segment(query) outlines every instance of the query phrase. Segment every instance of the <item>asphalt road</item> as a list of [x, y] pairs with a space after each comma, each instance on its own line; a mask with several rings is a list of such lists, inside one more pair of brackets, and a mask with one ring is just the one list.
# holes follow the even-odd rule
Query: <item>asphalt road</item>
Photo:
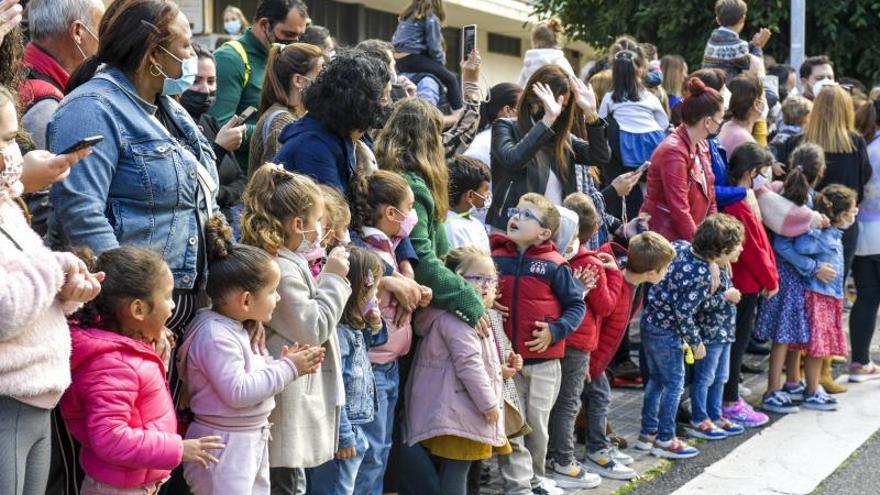
[[880, 429], [864, 444], [833, 474], [829, 477], [814, 491], [814, 495], [834, 495], [868, 493], [880, 493], [880, 465], [878, 461], [880, 457]]

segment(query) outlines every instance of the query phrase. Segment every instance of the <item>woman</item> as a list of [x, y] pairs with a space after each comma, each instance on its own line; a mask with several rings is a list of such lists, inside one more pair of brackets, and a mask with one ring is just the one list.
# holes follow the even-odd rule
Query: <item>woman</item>
[[513, 83], [499, 83], [490, 89], [489, 102], [480, 107], [480, 119], [477, 133], [464, 155], [477, 159], [488, 165], [491, 163], [491, 127], [498, 118], [514, 118], [516, 114], [517, 103], [522, 92], [522, 88], [518, 85]]
[[336, 43], [330, 34], [330, 32], [326, 27], [315, 25], [309, 25], [298, 41], [316, 46], [322, 51], [323, 55], [329, 59], [331, 59], [335, 56], [336, 50]]
[[723, 99], [717, 91], [706, 86], [700, 79], [690, 77], [685, 86], [686, 97], [680, 102], [682, 124], [658, 146], [651, 158], [651, 165], [648, 169], [646, 196], [641, 211], [650, 215], [649, 227], [670, 240], [692, 240], [697, 225], [707, 216], [717, 212], [711, 161], [706, 138], [718, 132], [723, 118]]
[[224, 9], [222, 16], [224, 31], [228, 36], [238, 36], [244, 34], [250, 25], [242, 11], [237, 7], [230, 5]]
[[[611, 157], [605, 133], [605, 122], [598, 118], [595, 96], [589, 86], [571, 77], [556, 65], [547, 65], [536, 71], [529, 80], [519, 101], [516, 119], [497, 119], [493, 125], [491, 168], [494, 200], [487, 216], [487, 224], [498, 230], [505, 231], [508, 218], [507, 210], [516, 205], [522, 195], [531, 192], [543, 194], [555, 204], [561, 204], [565, 196], [578, 190], [575, 164], [592, 165], [605, 165]], [[578, 108], [588, 123], [586, 130], [589, 142], [573, 137], [572, 132]]]
[[323, 70], [325, 60], [319, 47], [305, 43], [293, 43], [289, 45], [273, 45], [267, 63], [259, 110], [261, 116], [255, 126], [255, 135], [250, 142], [248, 177], [252, 176], [255, 170], [265, 163], [272, 161], [278, 151], [280, 134], [286, 126], [305, 114], [303, 93]]
[[872, 170], [871, 178], [865, 188], [865, 195], [861, 203], [858, 218], [859, 237], [853, 264], [853, 272], [857, 293], [857, 297], [851, 312], [849, 323], [852, 354], [852, 362], [850, 368], [850, 382], [860, 382], [880, 378], [880, 367], [873, 363], [870, 357], [870, 345], [876, 323], [878, 309], [880, 309], [880, 97], [876, 96], [874, 100], [864, 104], [858, 113], [858, 127], [864, 139], [868, 141], [867, 151]]
[[670, 54], [661, 58], [660, 65], [663, 78], [662, 86], [668, 96], [670, 109], [675, 107], [682, 99], [684, 82], [688, 73], [688, 69], [686, 61], [679, 55]]
[[241, 146], [246, 129], [246, 125], [237, 125], [239, 121], [235, 117], [221, 127], [215, 118], [207, 113], [213, 104], [216, 96], [217, 86], [215, 61], [213, 55], [207, 50], [199, 45], [193, 45], [198, 58], [198, 71], [193, 85], [181, 95], [179, 102], [198, 125], [207, 140], [212, 142], [212, 148], [216, 156], [217, 169], [220, 181], [216, 202], [234, 230], [237, 239], [239, 208], [233, 208], [239, 205], [246, 181], [234, 152]]
[[731, 95], [724, 123], [718, 135], [718, 140], [721, 146], [725, 151], [727, 156], [731, 156], [739, 145], [749, 142], [756, 142], [752, 132], [755, 123], [762, 118], [762, 113], [766, 109], [767, 103], [765, 98], [763, 85], [757, 77], [750, 73], [743, 73], [728, 81], [727, 86]]

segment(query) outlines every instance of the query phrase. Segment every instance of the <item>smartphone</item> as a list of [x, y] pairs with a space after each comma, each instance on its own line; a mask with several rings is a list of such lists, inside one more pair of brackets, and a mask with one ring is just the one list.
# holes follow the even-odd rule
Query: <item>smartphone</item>
[[59, 154], [67, 154], [76, 152], [95, 145], [103, 140], [105, 136], [99, 135], [88, 137], [81, 140], [69, 147]]
[[466, 60], [467, 58], [473, 50], [477, 49], [477, 27], [476, 23], [471, 25], [467, 25], [462, 28], [462, 51], [461, 60]]
[[257, 110], [254, 106], [249, 106], [238, 116], [239, 120], [240, 123], [244, 123], [251, 118], [251, 117]]

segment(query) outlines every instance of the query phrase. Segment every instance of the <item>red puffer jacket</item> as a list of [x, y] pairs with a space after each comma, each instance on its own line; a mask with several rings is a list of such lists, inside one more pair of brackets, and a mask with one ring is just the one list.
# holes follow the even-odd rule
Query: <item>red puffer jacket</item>
[[[574, 276], [566, 260], [557, 252], [553, 243], [549, 241], [537, 246], [532, 246], [523, 253], [519, 252], [517, 246], [503, 234], [494, 234], [490, 241], [493, 259], [498, 267], [501, 285], [501, 295], [500, 303], [510, 308], [510, 316], [504, 324], [505, 331], [513, 346], [514, 350], [526, 359], [559, 359], [564, 357], [565, 339], [580, 326], [585, 314], [584, 287]], [[548, 349], [541, 353], [530, 351], [524, 343], [534, 339], [535, 322], [548, 322], [554, 340]]]
[[[598, 376], [603, 373], [617, 352], [632, 315], [636, 312], [633, 306], [633, 295], [635, 287], [626, 282], [621, 271], [609, 270], [606, 273], [609, 299], [612, 310], [609, 314], [598, 321], [598, 342], [590, 357], [590, 376]], [[620, 260], [627, 255], [626, 249], [615, 243], [606, 243], [600, 247], [599, 252], [603, 252], [613, 255], [620, 265]]]
[[567, 345], [584, 352], [593, 352], [597, 348], [599, 336], [599, 322], [614, 312], [618, 294], [614, 293], [609, 285], [609, 278], [623, 278], [619, 270], [606, 270], [596, 252], [587, 250], [582, 244], [578, 251], [569, 261], [573, 270], [592, 267], [596, 270], [598, 276], [595, 287], [590, 290], [586, 297], [587, 311], [583, 321], [579, 328], [565, 340]]

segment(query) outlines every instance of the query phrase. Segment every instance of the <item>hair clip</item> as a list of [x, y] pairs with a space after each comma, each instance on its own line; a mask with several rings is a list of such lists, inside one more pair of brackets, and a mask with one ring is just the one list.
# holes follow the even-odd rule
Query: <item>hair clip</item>
[[801, 165], [797, 165], [796, 164], [795, 169], [801, 172], [805, 171], [804, 170], [802, 166]]
[[372, 272], [368, 271], [364, 277], [363, 284], [364, 282], [364, 287], [369, 288], [373, 286], [375, 282], [375, 279]]
[[140, 22], [145, 26], [158, 35], [162, 33], [161, 32], [159, 28], [155, 25], [147, 20], [141, 19]]
[[637, 54], [630, 50], [622, 50], [615, 54], [615, 60], [623, 60], [632, 61], [637, 58]]

